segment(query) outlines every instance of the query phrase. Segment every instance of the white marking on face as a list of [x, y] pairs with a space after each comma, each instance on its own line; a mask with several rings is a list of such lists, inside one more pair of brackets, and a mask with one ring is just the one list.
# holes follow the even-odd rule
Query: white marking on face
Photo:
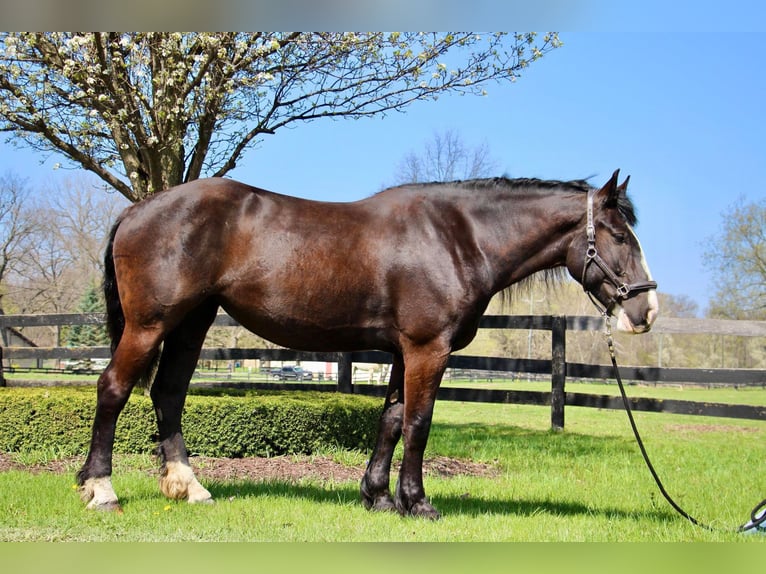
[[639, 240], [635, 232], [630, 225], [626, 225], [629, 232], [635, 240], [641, 254], [641, 265], [644, 271], [647, 276], [647, 280], [652, 281], [653, 279], [647, 263], [645, 257], [643, 249]]
[[[647, 317], [646, 317], [648, 325], [651, 326], [657, 317], [659, 312], [659, 305], [656, 290], [653, 289], [647, 292], [648, 306]], [[652, 275], [647, 263], [642, 246], [635, 232], [630, 225], [626, 225], [629, 231], [635, 240], [641, 254], [641, 265], [649, 281], [654, 281]]]
[[658, 298], [656, 290], [652, 290], [647, 293], [649, 309], [647, 313], [647, 323], [651, 326], [655, 321], [659, 313], [659, 307]]

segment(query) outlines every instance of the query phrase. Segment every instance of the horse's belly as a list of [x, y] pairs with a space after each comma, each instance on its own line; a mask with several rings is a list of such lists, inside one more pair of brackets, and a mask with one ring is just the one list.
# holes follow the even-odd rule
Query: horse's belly
[[259, 336], [281, 346], [301, 350], [323, 352], [335, 352], [361, 350], [391, 350], [390, 331], [382, 321], [362, 321], [358, 316], [354, 322], [335, 317], [328, 317], [315, 314], [307, 319], [295, 316], [275, 313], [255, 313], [251, 310], [234, 309], [224, 306], [228, 313], [244, 327]]

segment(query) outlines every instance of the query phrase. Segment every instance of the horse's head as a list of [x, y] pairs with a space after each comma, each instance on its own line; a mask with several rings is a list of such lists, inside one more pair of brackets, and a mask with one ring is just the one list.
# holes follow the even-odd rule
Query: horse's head
[[567, 254], [567, 268], [574, 278], [578, 280], [597, 306], [606, 313], [617, 316], [619, 330], [635, 333], [642, 333], [649, 330], [658, 313], [657, 285], [652, 279], [638, 239], [632, 228], [636, 221], [633, 207], [626, 194], [629, 177], [618, 186], [618, 169], [603, 187], [588, 192], [586, 212], [583, 218], [585, 225], [578, 230]]

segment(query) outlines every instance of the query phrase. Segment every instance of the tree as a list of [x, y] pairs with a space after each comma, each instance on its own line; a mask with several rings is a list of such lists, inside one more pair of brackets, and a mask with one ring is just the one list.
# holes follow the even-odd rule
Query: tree
[[11, 174], [0, 177], [0, 313], [4, 313], [4, 305], [3, 298], [6, 292], [8, 275], [15, 271], [24, 253], [24, 247], [29, 237], [34, 233], [36, 229], [25, 203], [29, 195], [29, 191], [24, 181]]
[[410, 151], [401, 161], [396, 179], [396, 184], [451, 181], [459, 179], [472, 179], [494, 175], [492, 171], [496, 168], [496, 163], [491, 157], [486, 142], [473, 148], [467, 147], [459, 134], [453, 130], [447, 130], [434, 133], [432, 139], [425, 143], [422, 152]]
[[69, 178], [59, 183], [47, 194], [50, 198], [50, 207], [55, 213], [55, 226], [62, 241], [73, 255], [77, 263], [77, 269], [84, 281], [80, 288], [94, 280], [94, 272], [99, 281], [103, 274], [103, 256], [108, 238], [108, 231], [121, 211], [129, 205], [122, 196], [114, 193], [102, 193], [109, 190], [105, 185], [99, 186], [92, 176], [83, 176]]
[[63, 181], [51, 189], [42, 189], [35, 199], [25, 204], [28, 211], [26, 217], [31, 229], [17, 247], [18, 254], [12, 270], [5, 279], [9, 302], [17, 312], [32, 313], [53, 313], [74, 312], [79, 301], [89, 285], [100, 282], [103, 272], [103, 253], [108, 235], [107, 231], [116, 218], [118, 212], [128, 204], [119, 194], [106, 194], [94, 184], [95, 178], [82, 176]]
[[766, 319], [766, 198], [749, 204], [741, 196], [722, 216], [722, 225], [718, 234], [708, 238], [707, 248], [703, 254], [703, 260], [712, 275], [715, 289], [708, 312], [711, 316], [734, 319]]
[[[109, 344], [109, 337], [105, 327], [97, 325], [75, 325], [70, 328], [66, 336], [68, 346], [99, 346]], [[82, 297], [79, 304], [78, 311], [82, 313], [106, 313], [105, 304], [99, 286], [92, 284], [85, 292]]]
[[[38, 189], [33, 197], [23, 181], [13, 174], [0, 179], [0, 312], [29, 313], [65, 313], [78, 311], [83, 295], [91, 286], [99, 283], [103, 274], [102, 255], [108, 235], [105, 231], [113, 222], [117, 212], [128, 203], [118, 194], [106, 194], [94, 185], [94, 177], [71, 178], [51, 189]], [[42, 346], [53, 346], [58, 342], [57, 327], [25, 327], [22, 332]]]
[[547, 34], [539, 40], [536, 34], [414, 33], [291, 33], [0, 33], [0, 129], [12, 135], [13, 141], [47, 153], [56, 152], [96, 175], [134, 202], [156, 191], [206, 175], [221, 176], [233, 169], [244, 153], [265, 134], [272, 134], [282, 127], [319, 118], [358, 118], [400, 111], [416, 100], [432, 99], [449, 92], [480, 94], [488, 81], [514, 81], [525, 67], [561, 44], [556, 34]]

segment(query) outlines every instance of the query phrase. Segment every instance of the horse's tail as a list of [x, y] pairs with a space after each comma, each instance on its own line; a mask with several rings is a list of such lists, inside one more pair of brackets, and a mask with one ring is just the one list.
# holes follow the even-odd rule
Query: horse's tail
[[103, 288], [106, 305], [106, 321], [107, 329], [111, 342], [111, 350], [113, 354], [121, 339], [125, 326], [125, 319], [119, 294], [116, 277], [113, 254], [113, 247], [115, 236], [121, 220], [118, 218], [111, 231], [105, 252], [104, 261], [104, 275]]

